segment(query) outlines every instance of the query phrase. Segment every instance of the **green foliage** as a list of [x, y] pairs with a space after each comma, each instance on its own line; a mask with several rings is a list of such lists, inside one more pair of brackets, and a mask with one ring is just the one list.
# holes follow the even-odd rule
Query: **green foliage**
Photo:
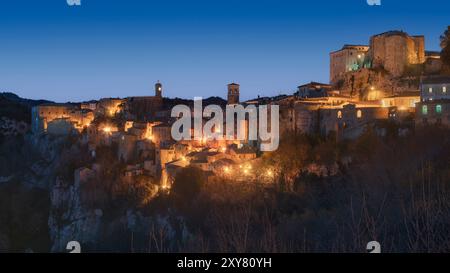
[[352, 146], [353, 150], [353, 155], [359, 160], [365, 160], [369, 158], [373, 155], [377, 148], [381, 147], [383, 145], [373, 128], [368, 128], [353, 144]]
[[0, 185], [0, 252], [4, 251], [13, 252], [23, 252], [28, 249], [38, 252], [43, 252], [48, 251], [50, 243], [48, 231], [48, 225], [49, 205], [50, 203], [48, 191], [42, 190], [25, 188], [18, 180], [4, 185]]
[[200, 191], [206, 182], [206, 177], [205, 173], [201, 170], [197, 168], [192, 167], [188, 167], [178, 172], [176, 176], [173, 184], [171, 190], [171, 195], [172, 195], [176, 205], [183, 206], [190, 203], [200, 192]]

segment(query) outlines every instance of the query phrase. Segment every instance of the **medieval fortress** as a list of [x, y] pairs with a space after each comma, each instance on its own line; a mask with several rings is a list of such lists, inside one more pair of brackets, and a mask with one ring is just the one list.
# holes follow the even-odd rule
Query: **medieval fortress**
[[418, 91], [420, 80], [420, 76], [427, 75], [439, 74], [441, 70], [442, 66], [438, 52], [425, 51], [425, 36], [411, 36], [402, 31], [389, 31], [371, 37], [369, 45], [346, 45], [340, 50], [330, 53], [330, 82], [343, 92], [341, 93], [353, 96], [359, 95], [360, 99], [372, 99], [369, 93], [370, 89], [378, 88], [380, 91], [374, 99], [379, 99], [384, 96], [394, 95], [405, 92]]
[[410, 36], [406, 33], [401, 31], [391, 31], [370, 37], [370, 46], [364, 45], [346, 45], [340, 50], [330, 53], [330, 80], [334, 83], [340, 79], [342, 75], [348, 72], [357, 71], [363, 68], [380, 68], [384, 69], [394, 77], [399, 77], [403, 75], [408, 66], [424, 64], [426, 60], [425, 51], [425, 40], [424, 36]]

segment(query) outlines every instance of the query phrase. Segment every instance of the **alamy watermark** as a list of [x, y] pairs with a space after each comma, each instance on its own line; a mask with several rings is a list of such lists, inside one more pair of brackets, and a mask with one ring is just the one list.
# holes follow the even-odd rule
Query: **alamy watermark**
[[66, 0], [66, 3], [70, 6], [81, 6], [81, 0]]
[[381, 6], [381, 0], [366, 0], [368, 5], [373, 6]]
[[[178, 105], [174, 107], [171, 112], [171, 117], [178, 118], [172, 126], [171, 131], [172, 138], [177, 141], [188, 140], [206, 141], [211, 140], [227, 140], [231, 141], [235, 140], [242, 141], [248, 140], [253, 141], [261, 140], [260, 151], [275, 151], [279, 145], [279, 105], [261, 105], [257, 107], [254, 105], [248, 105], [245, 107], [239, 104], [226, 106], [226, 120], [225, 127], [223, 119], [224, 115], [222, 108], [217, 105], [207, 105], [203, 111], [202, 97], [196, 97], [194, 100], [194, 110], [193, 114], [194, 126], [194, 134], [192, 137], [192, 120], [191, 109], [186, 105]], [[209, 118], [209, 119], [203, 126], [203, 118]], [[268, 118], [270, 118], [270, 128], [268, 125]]]

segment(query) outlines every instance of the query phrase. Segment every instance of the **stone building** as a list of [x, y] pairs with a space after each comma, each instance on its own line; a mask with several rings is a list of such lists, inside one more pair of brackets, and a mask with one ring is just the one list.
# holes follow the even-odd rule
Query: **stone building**
[[450, 76], [429, 76], [421, 78], [421, 102], [416, 104], [416, 126], [432, 124], [438, 124], [446, 126], [450, 126]]
[[[364, 68], [368, 68], [377, 69], [381, 68], [394, 77], [400, 77], [404, 75], [408, 68], [417, 65], [424, 64], [427, 59], [425, 55], [425, 40], [424, 36], [411, 36], [402, 31], [390, 31], [370, 37], [370, 46], [350, 45], [346, 45], [340, 50], [330, 53], [330, 84], [337, 84], [347, 73], [358, 71]], [[436, 69], [437, 64], [430, 60], [430, 69]]]
[[159, 147], [170, 144], [174, 141], [171, 134], [171, 125], [166, 123], [162, 123], [152, 127], [152, 140], [155, 144], [158, 148]]
[[419, 92], [408, 92], [410, 93], [405, 93], [397, 95], [391, 96], [386, 97], [381, 99], [381, 106], [384, 107], [395, 107], [402, 111], [406, 111], [413, 112], [415, 111], [416, 104], [420, 102], [420, 96]]
[[328, 96], [328, 92], [332, 90], [332, 85], [315, 82], [310, 82], [310, 83], [302, 85], [298, 87], [298, 91], [293, 95], [297, 97], [298, 98], [313, 98], [326, 97]]
[[341, 107], [321, 107], [319, 110], [319, 133], [324, 136], [328, 135], [332, 132], [335, 133], [338, 139], [353, 139], [359, 137], [367, 127], [367, 125], [373, 124], [376, 120], [387, 120], [389, 116], [389, 108], [385, 108], [374, 105], [348, 104]]
[[81, 109], [79, 105], [75, 104], [43, 104], [32, 108], [32, 131], [35, 133], [47, 133], [48, 124], [53, 121], [59, 119], [63, 119], [67, 122], [71, 124], [74, 128], [80, 131], [89, 126], [94, 119], [94, 114], [91, 110]]
[[441, 99], [450, 100], [450, 76], [428, 76], [426, 77], [422, 77], [421, 82], [421, 100], [424, 101], [440, 100]]
[[425, 101], [421, 102], [417, 104], [416, 109], [416, 117], [415, 122], [417, 127], [435, 124], [450, 127], [450, 100], [446, 100], [440, 99], [441, 100]]
[[137, 155], [136, 148], [138, 137], [128, 134], [122, 134], [120, 138], [120, 140], [118, 144], [118, 159], [123, 162], [127, 162], [132, 159]]
[[425, 61], [425, 40], [424, 36], [411, 36], [402, 31], [391, 31], [372, 36], [370, 40], [370, 44], [369, 57], [372, 63], [372, 68], [382, 67], [394, 77], [398, 77], [402, 76], [409, 65], [423, 64]]
[[[96, 106], [96, 113], [102, 115], [110, 117], [114, 117], [114, 116], [122, 111], [123, 111], [123, 106], [124, 100], [117, 98], [104, 98], [100, 100], [99, 101]], [[82, 107], [86, 107], [85, 105]]]
[[129, 113], [129, 118], [134, 120], [145, 121], [151, 121], [155, 119], [157, 113], [162, 110], [163, 106], [162, 88], [162, 84], [158, 82], [155, 85], [155, 96], [150, 96], [130, 97], [126, 99], [125, 106], [125, 110], [128, 115]]
[[304, 133], [311, 134], [315, 133], [317, 131], [318, 123], [318, 109], [320, 108], [320, 104], [314, 103], [303, 102], [299, 101], [294, 105], [295, 117], [294, 122], [295, 130], [300, 133]]
[[336, 84], [343, 74], [349, 72], [358, 70], [364, 67], [367, 54], [369, 50], [369, 46], [365, 45], [345, 45], [342, 49], [330, 53], [330, 83]]

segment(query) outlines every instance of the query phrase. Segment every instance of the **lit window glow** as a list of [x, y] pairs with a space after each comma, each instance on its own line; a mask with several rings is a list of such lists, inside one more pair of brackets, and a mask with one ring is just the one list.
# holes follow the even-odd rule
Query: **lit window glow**
[[362, 118], [362, 111], [361, 110], [357, 110], [357, 118]]

